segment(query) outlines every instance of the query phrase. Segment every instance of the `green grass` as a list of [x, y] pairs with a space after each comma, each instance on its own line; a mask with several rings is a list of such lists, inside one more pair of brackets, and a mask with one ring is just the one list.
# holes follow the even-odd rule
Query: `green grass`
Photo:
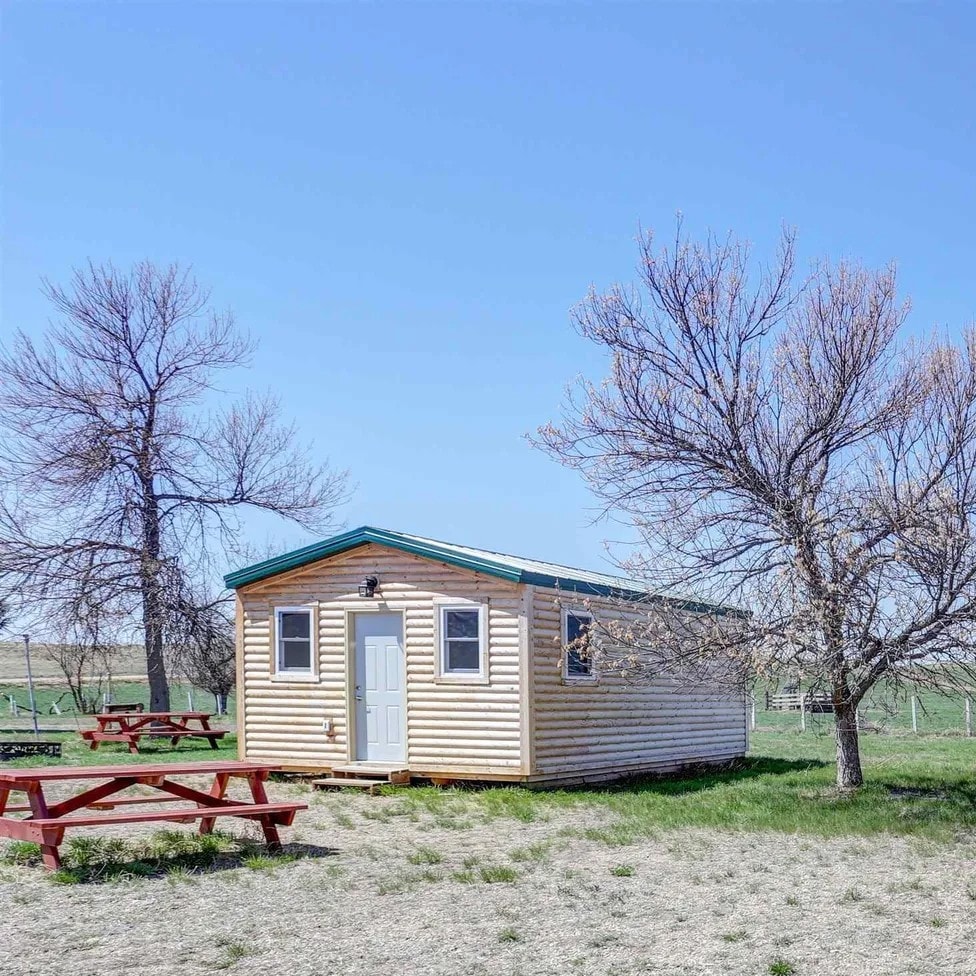
[[[86, 836], [68, 838], [61, 847], [62, 869], [44, 876], [55, 884], [65, 885], [99, 883], [135, 877], [169, 876], [175, 880], [191, 880], [194, 874], [220, 867], [230, 868], [242, 866], [254, 870], [267, 870], [296, 860], [298, 855], [290, 852], [268, 854], [254, 843], [217, 832], [203, 836], [175, 830], [161, 830], [146, 839], [132, 840]], [[33, 867], [41, 863], [41, 849], [35, 844], [16, 842], [0, 850], [0, 863]]]
[[[35, 688], [35, 701], [39, 714], [39, 722], [43, 725], [46, 719], [54, 720], [59, 716], [48, 714], [52, 703], [58, 702], [62, 714], [60, 718], [76, 716], [74, 704], [66, 685], [37, 684]], [[214, 712], [215, 702], [213, 696], [207, 692], [182, 683], [170, 683], [171, 708], [178, 710], [189, 710], [189, 692], [192, 691], [193, 710]], [[140, 703], [147, 708], [149, 704], [149, 686], [143, 682], [112, 682], [112, 696], [114, 701], [120, 703]], [[12, 694], [20, 705], [27, 709], [29, 702], [28, 687], [23, 683], [0, 682], [0, 728], [11, 717], [7, 695]], [[231, 717], [235, 714], [235, 700], [232, 694], [228, 702], [228, 712]], [[91, 721], [88, 716], [79, 714], [76, 718], [83, 723]], [[23, 711], [20, 718], [29, 718], [29, 712]]]
[[495, 883], [512, 883], [518, 880], [519, 876], [519, 872], [515, 869], [511, 867], [503, 865], [483, 865], [478, 870], [478, 876], [482, 882], [490, 884]]
[[[475, 829], [499, 818], [531, 823], [586, 807], [601, 807], [608, 815], [600, 827], [569, 828], [569, 836], [580, 836], [621, 848], [661, 831], [685, 827], [796, 833], [822, 837], [850, 835], [910, 834], [942, 842], [976, 834], [976, 738], [862, 735], [862, 756], [867, 786], [849, 795], [834, 788], [833, 738], [811, 733], [757, 733], [752, 738], [752, 754], [732, 769], [642, 780], [619, 786], [545, 792], [510, 787], [444, 789], [433, 787], [388, 788], [372, 811], [381, 822], [397, 818], [458, 829]], [[64, 742], [64, 759], [21, 759], [10, 766], [128, 763], [134, 759], [123, 746], [109, 743], [92, 753], [75, 733], [46, 736]], [[184, 741], [174, 750], [167, 740], [146, 743], [138, 762], [196, 761], [236, 756], [236, 738], [228, 734], [214, 752], [205, 741]], [[517, 848], [510, 856], [516, 863], [546, 859], [547, 849]], [[408, 854], [421, 863], [435, 863], [420, 846]], [[482, 880], [473, 865], [464, 865], [474, 880]]]
[[[206, 739], [183, 738], [175, 748], [167, 738], [144, 738], [141, 742], [139, 755], [130, 754], [125, 743], [104, 742], [94, 751], [75, 732], [42, 733], [42, 741], [57, 741], [62, 743], [62, 758], [29, 757], [3, 762], [4, 768], [43, 766], [70, 766], [103, 765], [123, 763], [184, 762], [231, 759], [237, 756], [236, 735], [228, 734], [218, 741], [217, 751], [212, 749]], [[3, 739], [32, 741], [33, 735], [25, 731], [13, 734], [4, 733]], [[82, 723], [82, 728], [92, 727], [94, 722]]]
[[753, 753], [730, 770], [701, 772], [680, 777], [652, 778], [615, 787], [552, 791], [533, 791], [517, 788], [461, 789], [399, 788], [388, 793], [402, 805], [394, 814], [421, 809], [436, 820], [463, 817], [474, 823], [485, 823], [497, 817], [511, 817], [524, 821], [543, 820], [555, 811], [599, 805], [613, 816], [604, 827], [580, 829], [578, 834], [614, 846], [625, 846], [664, 830], [686, 827], [800, 833], [823, 837], [850, 835], [909, 834], [944, 841], [976, 831], [976, 739], [864, 736], [862, 758], [868, 785], [850, 795], [836, 789], [831, 737], [758, 733], [752, 739]]
[[408, 862], [414, 865], [433, 865], [440, 864], [443, 860], [442, 854], [436, 850], [425, 846], [420, 846], [408, 854], [406, 858]]

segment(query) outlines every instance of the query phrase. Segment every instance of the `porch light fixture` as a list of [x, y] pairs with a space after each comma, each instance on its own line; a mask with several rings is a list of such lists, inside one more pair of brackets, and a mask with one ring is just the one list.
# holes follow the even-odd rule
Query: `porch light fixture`
[[366, 576], [359, 585], [358, 590], [360, 597], [367, 598], [372, 598], [378, 585], [378, 580], [376, 576]]

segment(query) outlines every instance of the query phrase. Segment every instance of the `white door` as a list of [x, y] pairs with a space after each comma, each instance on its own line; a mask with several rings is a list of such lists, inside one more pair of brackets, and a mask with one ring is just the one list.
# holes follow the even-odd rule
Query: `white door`
[[356, 759], [361, 761], [400, 762], [406, 760], [406, 742], [405, 662], [401, 629], [403, 620], [400, 614], [368, 612], [355, 615], [355, 639]]

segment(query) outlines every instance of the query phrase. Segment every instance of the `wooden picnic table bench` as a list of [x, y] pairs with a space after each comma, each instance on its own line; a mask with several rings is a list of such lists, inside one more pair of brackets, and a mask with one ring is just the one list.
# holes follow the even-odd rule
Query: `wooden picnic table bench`
[[[102, 741], [117, 741], [127, 743], [130, 753], [139, 753], [139, 740], [143, 737], [168, 738], [175, 747], [182, 737], [207, 738], [213, 750], [218, 749], [217, 740], [226, 734], [226, 730], [211, 730], [209, 723], [212, 713], [193, 711], [171, 711], [159, 712], [134, 711], [130, 712], [104, 712], [93, 716], [98, 724], [96, 728], [79, 731], [80, 736], [88, 742], [94, 751]], [[197, 727], [191, 727], [191, 723], [197, 723]]]
[[[290, 826], [297, 811], [307, 809], [307, 804], [299, 802], [268, 802], [264, 784], [271, 772], [281, 768], [273, 763], [228, 760], [207, 762], [69, 767], [41, 767], [0, 770], [0, 836], [40, 844], [44, 865], [51, 871], [60, 868], [59, 847], [67, 828], [136, 823], [200, 821], [199, 833], [211, 833], [216, 817], [231, 816], [260, 822], [268, 848], [280, 848], [278, 826]], [[46, 785], [89, 780], [105, 780], [54, 802], [45, 797]], [[115, 812], [115, 806], [175, 802], [181, 800], [197, 804], [188, 808]], [[250, 787], [251, 800], [229, 799], [224, 796], [231, 777], [245, 779]], [[212, 786], [208, 793], [175, 781], [174, 776], [213, 774]], [[117, 793], [138, 785], [157, 791], [154, 795], [116, 797]], [[10, 792], [26, 793], [28, 804], [10, 806], [7, 802]], [[73, 814], [85, 808], [110, 812]], [[15, 818], [8, 814], [26, 812], [30, 816]]]

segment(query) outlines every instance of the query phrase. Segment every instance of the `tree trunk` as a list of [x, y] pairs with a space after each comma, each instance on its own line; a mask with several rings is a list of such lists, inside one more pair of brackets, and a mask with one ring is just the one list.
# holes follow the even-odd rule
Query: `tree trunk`
[[861, 767], [859, 751], [859, 740], [855, 704], [848, 700], [838, 701], [839, 696], [835, 694], [834, 704], [837, 766], [837, 785], [843, 789], [853, 789], [863, 785], [863, 775]]
[[158, 503], [152, 490], [152, 483], [150, 478], [148, 486], [144, 486], [143, 541], [141, 580], [143, 603], [143, 619], [148, 680], [150, 693], [150, 711], [169, 711], [170, 701], [164, 654], [164, 608], [161, 589], [161, 547]]

